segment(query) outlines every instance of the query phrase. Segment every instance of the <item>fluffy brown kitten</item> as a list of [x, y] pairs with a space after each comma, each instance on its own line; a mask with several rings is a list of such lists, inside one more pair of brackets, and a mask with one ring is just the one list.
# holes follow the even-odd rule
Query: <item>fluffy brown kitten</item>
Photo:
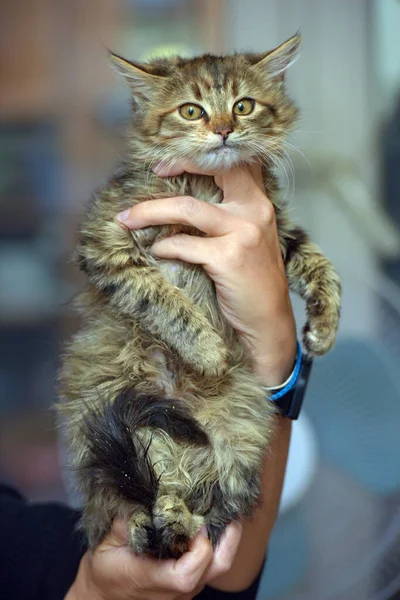
[[267, 54], [239, 54], [223, 57], [208, 55], [190, 59], [176, 58], [155, 60], [141, 66], [114, 55], [113, 60], [130, 84], [132, 93], [132, 119], [129, 131], [129, 156], [121, 169], [93, 199], [81, 232], [78, 254], [81, 269], [87, 274], [88, 284], [80, 303], [86, 326], [76, 334], [66, 352], [61, 378], [61, 410], [69, 437], [72, 463], [84, 501], [83, 524], [92, 548], [100, 542], [117, 514], [128, 522], [131, 547], [137, 552], [163, 557], [176, 557], [187, 550], [193, 536], [204, 523], [214, 545], [229, 522], [250, 515], [259, 498], [262, 460], [271, 438], [274, 408], [251, 369], [250, 360], [237, 335], [218, 309], [214, 285], [202, 268], [177, 261], [157, 260], [147, 250], [154, 240], [180, 231], [199, 232], [182, 226], [153, 227], [131, 232], [123, 229], [115, 220], [117, 212], [149, 199], [185, 195], [218, 204], [223, 195], [211, 177], [186, 174], [161, 180], [150, 170], [155, 161], [173, 162], [187, 156], [201, 168], [221, 169], [258, 160], [263, 164], [266, 192], [275, 205], [280, 239], [289, 285], [305, 299], [308, 314], [302, 341], [309, 354], [324, 354], [333, 344], [339, 320], [340, 282], [332, 266], [301, 229], [290, 223], [277, 197], [278, 185], [273, 171], [274, 157], [280, 155], [283, 137], [295, 120], [298, 111], [285, 92], [284, 73], [296, 56], [300, 41], [297, 35]]

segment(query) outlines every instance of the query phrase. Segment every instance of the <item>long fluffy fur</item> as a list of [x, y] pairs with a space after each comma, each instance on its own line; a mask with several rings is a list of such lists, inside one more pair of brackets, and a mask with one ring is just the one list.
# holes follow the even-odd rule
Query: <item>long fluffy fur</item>
[[[83, 525], [92, 548], [99, 544], [117, 515], [127, 520], [131, 545], [134, 551], [164, 557], [181, 555], [204, 523], [214, 545], [228, 523], [245, 515], [250, 516], [260, 497], [261, 465], [273, 433], [274, 406], [266, 398], [261, 384], [253, 374], [250, 359], [238, 336], [219, 310], [214, 286], [201, 267], [175, 261], [157, 260], [147, 250], [155, 240], [182, 231], [199, 236], [200, 232], [183, 226], [152, 227], [130, 233], [114, 221], [117, 212], [150, 198], [190, 195], [210, 203], [219, 203], [223, 196], [212, 177], [189, 175], [160, 179], [151, 170], [157, 159], [171, 165], [181, 157], [191, 158], [201, 167], [219, 169], [256, 160], [263, 164], [266, 192], [275, 205], [280, 241], [290, 287], [306, 300], [307, 318], [302, 341], [311, 354], [324, 354], [333, 344], [339, 319], [340, 281], [331, 264], [298, 226], [291, 223], [279, 201], [274, 165], [285, 150], [284, 136], [297, 117], [297, 109], [285, 92], [284, 71], [293, 61], [300, 42], [297, 35], [277, 49], [262, 55], [204, 56], [191, 59], [173, 58], [137, 65], [114, 55], [114, 61], [132, 88], [132, 126], [129, 130], [129, 157], [108, 184], [94, 196], [82, 227], [77, 259], [89, 282], [79, 302], [86, 323], [67, 348], [60, 378], [60, 411], [65, 421], [70, 445], [71, 459], [84, 500]], [[188, 123], [179, 113], [179, 106], [188, 100], [205, 107], [207, 117]], [[243, 97], [255, 98], [255, 110], [247, 117], [235, 117], [231, 106]], [[221, 128], [230, 129], [229, 144], [223, 153], [215, 150]]]

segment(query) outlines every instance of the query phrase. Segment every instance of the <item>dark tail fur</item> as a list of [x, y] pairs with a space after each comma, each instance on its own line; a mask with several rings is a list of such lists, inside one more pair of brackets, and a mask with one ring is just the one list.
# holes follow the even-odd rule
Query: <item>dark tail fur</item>
[[81, 475], [86, 473], [93, 486], [93, 491], [100, 486], [109, 490], [131, 503], [141, 504], [151, 513], [157, 497], [158, 481], [148, 455], [151, 440], [146, 447], [135, 433], [141, 427], [160, 429], [169, 434], [172, 438], [189, 444], [202, 446], [210, 444], [206, 434], [189, 414], [183, 403], [178, 400], [168, 399], [137, 392], [131, 388], [120, 393], [113, 403], [108, 403], [101, 412], [97, 411], [89, 412], [84, 422], [84, 433], [89, 445], [89, 455], [79, 469]]

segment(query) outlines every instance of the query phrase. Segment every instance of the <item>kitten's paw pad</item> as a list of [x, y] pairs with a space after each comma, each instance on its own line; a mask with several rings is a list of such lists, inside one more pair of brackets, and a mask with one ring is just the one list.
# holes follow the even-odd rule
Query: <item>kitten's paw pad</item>
[[204, 523], [203, 517], [191, 514], [183, 501], [175, 496], [161, 496], [157, 501], [153, 511], [153, 522], [155, 529], [158, 542], [159, 556], [165, 558], [178, 558], [183, 554], [189, 550], [190, 543]]
[[302, 339], [304, 347], [309, 354], [315, 356], [320, 356], [326, 353], [331, 349], [335, 342], [337, 329], [321, 325], [316, 325], [311, 322], [307, 322], [303, 329], [303, 337]]

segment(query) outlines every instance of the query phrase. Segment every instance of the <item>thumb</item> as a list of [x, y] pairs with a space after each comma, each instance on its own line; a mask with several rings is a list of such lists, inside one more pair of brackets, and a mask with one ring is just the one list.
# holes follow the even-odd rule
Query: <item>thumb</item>
[[263, 185], [262, 173], [260, 164], [255, 164], [251, 166], [246, 165], [235, 167], [228, 171], [219, 173], [215, 178], [216, 183], [224, 191], [224, 200], [238, 199], [242, 202], [248, 203], [254, 198], [255, 202], [259, 194], [255, 194], [261, 189], [264, 190]]
[[128, 546], [128, 529], [125, 521], [118, 517], [114, 519], [110, 532], [106, 536], [100, 545], [101, 549], [106, 549], [111, 548]]

